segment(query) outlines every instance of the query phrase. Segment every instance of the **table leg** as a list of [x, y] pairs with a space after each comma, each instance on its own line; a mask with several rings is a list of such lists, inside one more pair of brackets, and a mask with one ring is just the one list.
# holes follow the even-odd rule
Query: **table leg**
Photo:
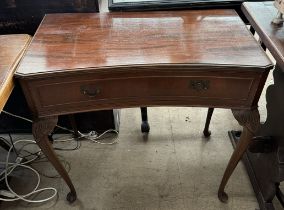
[[143, 107], [139, 108], [141, 109], [141, 115], [142, 119], [141, 130], [142, 133], [149, 133], [150, 129], [150, 124], [149, 126], [148, 120], [147, 107]]
[[69, 114], [68, 117], [71, 125], [74, 132], [73, 136], [76, 138], [80, 137], [80, 135], [77, 125], [74, 114]]
[[209, 129], [209, 127], [212, 115], [213, 115], [214, 108], [208, 108], [208, 112], [207, 114], [205, 126], [203, 132], [203, 133], [206, 138], [209, 137], [210, 137], [211, 133]]
[[227, 183], [231, 175], [251, 142], [254, 135], [258, 129], [260, 125], [260, 118], [259, 114], [258, 109], [255, 109], [251, 110], [232, 110], [234, 116], [241, 126], [243, 126], [243, 131], [241, 135], [240, 140], [233, 153], [228, 164], [223, 176], [221, 183], [219, 187], [218, 194], [219, 200], [223, 202], [227, 202], [228, 198], [228, 196], [225, 192], [224, 190]]
[[57, 115], [56, 117], [52, 117], [40, 118], [35, 119], [33, 123], [32, 130], [35, 139], [38, 145], [44, 154], [53, 166], [64, 180], [70, 189], [70, 191], [67, 196], [67, 200], [71, 203], [75, 201], [77, 197], [75, 189], [71, 180], [67, 172], [57, 157], [56, 153], [54, 151], [50, 142], [49, 143], [48, 135], [54, 128], [56, 126], [58, 119]]

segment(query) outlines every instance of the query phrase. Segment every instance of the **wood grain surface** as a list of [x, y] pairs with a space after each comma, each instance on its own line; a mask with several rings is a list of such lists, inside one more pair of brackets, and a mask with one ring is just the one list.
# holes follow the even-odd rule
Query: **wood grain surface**
[[17, 76], [24, 76], [53, 73], [57, 72], [80, 71], [91, 69], [104, 69], [122, 66], [132, 67], [139, 66], [179, 65], [186, 66], [250, 66], [264, 68], [271, 64], [267, 57], [247, 30], [245, 25], [234, 10], [199, 10], [195, 11], [172, 11], [132, 13], [71, 14], [51, 14], [46, 16], [36, 34], [26, 55], [17, 72]]
[[271, 23], [272, 20], [276, 17], [277, 13], [277, 9], [274, 7], [273, 2], [247, 2], [242, 5], [242, 10], [251, 24], [252, 24], [255, 29], [259, 34], [261, 39], [263, 42], [271, 52], [282, 71], [284, 71], [284, 26], [282, 25], [278, 26]]
[[0, 112], [1, 112], [4, 106], [7, 101], [14, 86], [13, 77], [14, 73], [19, 62], [22, 57], [23, 54], [28, 45], [30, 40], [30, 36], [28, 35], [1, 35], [0, 38]]
[[257, 102], [261, 92], [263, 84], [266, 78], [268, 71], [258, 71], [254, 69], [242, 68], [236, 68], [220, 69], [211, 67], [210, 70], [200, 68], [192, 69], [176, 68], [170, 69], [158, 67], [160, 68], [136, 68], [132, 71], [117, 68], [116, 71], [103, 72], [97, 71], [82, 74], [74, 73], [67, 75], [59, 74], [55, 77], [34, 77], [30, 80], [20, 79], [24, 91], [30, 105], [36, 116], [49, 116], [82, 112], [86, 111], [133, 107], [146, 106], [187, 106], [249, 109], [257, 106]]

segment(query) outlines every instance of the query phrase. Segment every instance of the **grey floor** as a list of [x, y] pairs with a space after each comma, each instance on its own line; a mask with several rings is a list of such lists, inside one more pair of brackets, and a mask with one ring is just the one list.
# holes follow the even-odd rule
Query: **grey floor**
[[[43, 177], [42, 186], [53, 186], [59, 190], [59, 199], [40, 205], [29, 205], [23, 202], [1, 203], [1, 209], [61, 209], [148, 209], [159, 209], [164, 210], [169, 209], [178, 210], [189, 209], [196, 210], [206, 209], [255, 210], [258, 206], [253, 191], [242, 164], [239, 164], [228, 185], [227, 189], [230, 199], [228, 204], [221, 203], [216, 196], [217, 189], [229, 158], [233, 150], [227, 134], [228, 130], [239, 128], [230, 111], [217, 109], [213, 116], [212, 123], [212, 137], [208, 140], [203, 138], [202, 131], [207, 109], [201, 108], [149, 108], [149, 116], [152, 130], [148, 136], [143, 136], [140, 131], [140, 109], [122, 109], [121, 125], [118, 143], [114, 145], [104, 145], [83, 141], [80, 149], [76, 151], [58, 152], [62, 158], [70, 163], [71, 169], [69, 173], [74, 183], [78, 193], [78, 200], [71, 206], [64, 200], [68, 190], [62, 179], [48, 179]], [[21, 192], [28, 190], [34, 183], [35, 178], [25, 171], [19, 171], [13, 180], [13, 186]], [[41, 172], [49, 175], [56, 174], [53, 168], [47, 162], [36, 166]], [[74, 141], [59, 145], [66, 148], [75, 145]], [[32, 138], [29, 136], [18, 136], [15, 138]]]
[[[202, 134], [207, 108], [180, 108], [158, 107], [149, 109], [149, 119], [152, 128], [148, 136], [142, 135], [140, 131], [140, 110], [137, 108], [121, 110], [121, 124], [117, 145], [102, 145], [83, 140], [80, 150], [73, 151], [57, 152], [62, 160], [71, 164], [69, 173], [77, 190], [78, 200], [70, 206], [65, 199], [68, 189], [62, 179], [42, 177], [41, 187], [54, 187], [58, 189], [58, 198], [43, 204], [28, 204], [24, 202], [4, 202], [0, 203], [0, 209], [56, 209], [100, 210], [179, 210], [254, 210], [259, 208], [246, 172], [242, 163], [239, 164], [229, 182], [226, 190], [230, 196], [228, 204], [224, 204], [219, 201], [216, 195], [220, 181], [233, 149], [226, 131], [240, 128], [232, 115], [230, 110], [216, 109], [212, 119], [211, 127], [212, 135], [210, 139], [205, 139]], [[35, 177], [25, 170], [19, 170], [14, 174], [12, 185], [17, 192], [25, 193], [35, 185]], [[34, 166], [42, 173], [51, 176], [56, 175], [55, 171], [47, 161]], [[266, 119], [265, 98], [263, 93], [259, 105], [262, 122]], [[73, 148], [76, 144], [75, 140], [55, 145], [66, 148]], [[20, 139], [32, 139], [31, 135], [14, 135], [15, 140]], [[106, 1], [102, 0], [102, 11], [106, 11]], [[275, 204], [276, 210], [282, 209], [276, 199]], [[266, 87], [273, 82], [270, 74]], [[41, 194], [37, 198], [44, 197], [48, 194]], [[70, 138], [66, 134], [63, 138]]]

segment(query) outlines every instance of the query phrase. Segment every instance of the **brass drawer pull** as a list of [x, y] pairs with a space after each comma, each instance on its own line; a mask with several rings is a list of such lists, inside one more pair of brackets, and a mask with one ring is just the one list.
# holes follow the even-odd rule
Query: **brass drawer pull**
[[90, 97], [94, 97], [98, 95], [101, 91], [100, 88], [87, 86], [81, 86], [80, 90], [82, 94], [83, 94]]
[[210, 84], [209, 80], [191, 80], [190, 83], [190, 87], [193, 88], [193, 89], [198, 91], [207, 90], [209, 89], [209, 82]]

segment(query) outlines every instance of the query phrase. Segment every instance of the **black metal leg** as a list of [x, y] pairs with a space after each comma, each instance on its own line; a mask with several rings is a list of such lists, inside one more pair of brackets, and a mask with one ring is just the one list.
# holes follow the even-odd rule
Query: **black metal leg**
[[142, 133], [148, 133], [150, 131], [150, 127], [148, 121], [147, 111], [147, 107], [143, 107], [139, 108], [141, 109], [141, 115], [142, 119], [141, 130]]
[[210, 130], [209, 132], [209, 127], [212, 115], [213, 115], [214, 108], [208, 108], [208, 111], [205, 125], [203, 133], [205, 137], [209, 137], [211, 134]]

